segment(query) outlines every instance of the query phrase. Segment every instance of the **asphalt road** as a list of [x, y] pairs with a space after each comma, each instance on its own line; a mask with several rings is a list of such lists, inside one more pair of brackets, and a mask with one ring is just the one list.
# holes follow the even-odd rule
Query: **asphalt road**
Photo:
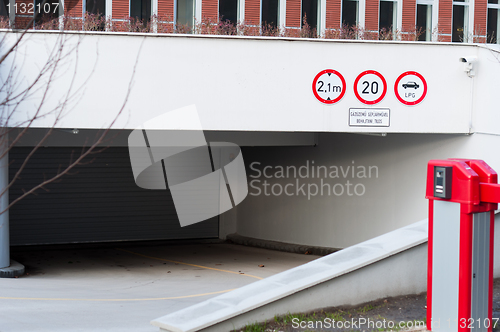
[[12, 257], [26, 266], [26, 275], [15, 279], [0, 279], [0, 331], [4, 332], [115, 331], [154, 332], [159, 330], [148, 323], [154, 319], [192, 305], [217, 295], [313, 260], [319, 256], [288, 253], [224, 243], [146, 246], [122, 246], [99, 248], [90, 248], [83, 246], [77, 248], [53, 247], [47, 250], [36, 248], [13, 253]]

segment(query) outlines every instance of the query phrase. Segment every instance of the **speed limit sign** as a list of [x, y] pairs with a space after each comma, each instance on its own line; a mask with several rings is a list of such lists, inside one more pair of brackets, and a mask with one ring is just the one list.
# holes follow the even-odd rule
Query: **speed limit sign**
[[332, 69], [327, 69], [318, 73], [315, 77], [313, 81], [312, 86], [313, 93], [317, 99], [321, 102], [325, 104], [333, 104], [341, 100], [345, 93], [346, 87], [346, 83], [344, 77], [338, 72]]
[[365, 104], [371, 105], [379, 103], [385, 97], [387, 90], [387, 84], [385, 79], [382, 74], [376, 71], [372, 70], [367, 70], [358, 75], [354, 83], [354, 92], [356, 96], [359, 101]]

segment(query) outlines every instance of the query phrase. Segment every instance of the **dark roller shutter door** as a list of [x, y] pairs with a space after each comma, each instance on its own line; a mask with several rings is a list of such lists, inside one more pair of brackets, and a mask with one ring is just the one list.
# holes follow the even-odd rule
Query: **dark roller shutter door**
[[[87, 158], [85, 165], [80, 165], [71, 170], [71, 174], [64, 175], [60, 181], [47, 185], [45, 190], [38, 190], [36, 195], [30, 195], [13, 206], [10, 211], [10, 237], [12, 245], [94, 242], [129, 240], [175, 239], [218, 238], [218, 217], [185, 227], [180, 227], [170, 192], [166, 190], [148, 190], [137, 187], [134, 181], [127, 148], [108, 148]], [[20, 177], [14, 184], [9, 193], [11, 201], [18, 197], [22, 192], [40, 183], [44, 178], [55, 175], [59, 169], [63, 169], [68, 165], [73, 152], [73, 159], [81, 152], [80, 148], [49, 148], [39, 149], [31, 159]], [[9, 153], [11, 179], [32, 148], [16, 148]]]

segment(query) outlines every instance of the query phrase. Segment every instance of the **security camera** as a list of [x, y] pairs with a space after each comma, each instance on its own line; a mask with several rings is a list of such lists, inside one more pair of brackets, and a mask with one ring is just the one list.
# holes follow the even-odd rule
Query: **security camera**
[[473, 63], [477, 61], [477, 57], [475, 56], [468, 56], [466, 57], [462, 57], [458, 60], [461, 62], [466, 63]]
[[477, 57], [475, 56], [466, 56], [468, 57], [463, 57], [459, 58], [459, 61], [463, 63], [464, 63], [464, 70], [467, 74], [470, 78], [471, 77], [475, 76], [475, 72], [473, 66], [473, 64], [477, 62]]

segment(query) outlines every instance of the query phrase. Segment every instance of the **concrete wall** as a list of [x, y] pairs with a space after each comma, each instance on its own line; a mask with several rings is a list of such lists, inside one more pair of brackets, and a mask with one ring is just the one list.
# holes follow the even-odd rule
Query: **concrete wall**
[[477, 133], [500, 134], [500, 127], [498, 124], [500, 121], [500, 112], [492, 110], [492, 107], [498, 109], [498, 92], [500, 88], [500, 81], [497, 79], [500, 71], [500, 52], [486, 49], [480, 49], [478, 53], [478, 58], [484, 61], [478, 61], [474, 66], [476, 75], [473, 80], [471, 88], [473, 92], [472, 120], [472, 131]]
[[385, 297], [419, 293], [424, 292], [426, 288], [427, 236], [427, 221], [423, 220], [413, 224], [304, 264], [221, 295], [216, 296], [187, 308], [166, 315], [150, 322], [155, 326], [159, 326], [161, 330], [181, 332], [204, 331], [227, 331], [242, 327], [247, 324], [271, 319], [276, 315], [282, 315], [295, 312], [303, 312], [335, 306], [346, 305], [353, 305]]
[[[224, 331], [240, 328], [248, 324], [265, 321], [277, 315], [299, 312], [306, 312], [334, 306], [347, 305], [355, 305], [385, 297], [421, 293], [427, 291], [427, 219], [385, 234], [259, 281], [153, 320], [152, 325], [159, 327], [161, 331]], [[494, 277], [498, 279], [500, 270], [500, 258], [498, 254], [500, 250], [500, 231], [496, 231], [496, 244]], [[497, 230], [500, 223], [500, 214], [496, 216]]]
[[[284, 39], [207, 36], [96, 34], [67, 34], [58, 41], [59, 34], [34, 32], [29, 34], [10, 61], [19, 65], [21, 88], [25, 83], [22, 78], [33, 78], [58, 42], [63, 43], [66, 56], [58, 65], [57, 78], [50, 86], [50, 97], [43, 110], [49, 110], [58, 103], [74, 78], [75, 99], [70, 102], [71, 109], [55, 126], [62, 128], [101, 128], [109, 125], [122, 105], [132, 76], [134, 85], [124, 110], [114, 127], [132, 129], [160, 114], [192, 104], [197, 106], [204, 129], [221, 131], [320, 132], [365, 132], [390, 133], [385, 137], [340, 133], [319, 133], [317, 147], [273, 147], [243, 148], [250, 184], [250, 195], [236, 209], [221, 217], [221, 236], [234, 232], [250, 237], [308, 245], [343, 248], [425, 218], [427, 210], [424, 194], [425, 165], [429, 159], [456, 157], [485, 159], [494, 169], [500, 170], [500, 157], [495, 153], [500, 131], [496, 97], [499, 86], [500, 65], [495, 51], [478, 45]], [[360, 103], [353, 94], [353, 80], [366, 69], [377, 70], [387, 78], [388, 94], [377, 106], [391, 109], [391, 127], [348, 127], [348, 116], [350, 107], [372, 107]], [[337, 69], [346, 79], [346, 95], [336, 105], [323, 105], [316, 100], [310, 87], [316, 73], [327, 68]], [[397, 76], [408, 70], [419, 71], [428, 82], [428, 95], [419, 106], [404, 106], [395, 98], [393, 87]], [[278, 178], [252, 178], [257, 173], [248, 167], [254, 162], [261, 162], [253, 167], [262, 170], [267, 166], [294, 166], [298, 169], [306, 164], [327, 167], [329, 175], [333, 166], [338, 167], [337, 177], [318, 178], [318, 176]], [[40, 90], [17, 111], [13, 121], [22, 121], [24, 115], [33, 113]], [[467, 75], [459, 57], [478, 56], [473, 78]], [[263, 191], [263, 180], [274, 186], [278, 196], [261, 194], [255, 197], [256, 187]], [[48, 115], [35, 122], [35, 128], [54, 126], [54, 118]], [[329, 187], [330, 194], [313, 194], [322, 188], [322, 179]], [[455, 133], [449, 135], [425, 134], [396, 134], [396, 132]], [[356, 172], [343, 175], [341, 168], [354, 167]], [[373, 165], [372, 174], [359, 174], [360, 166], [367, 171]], [[8, 33], [6, 43], [12, 43], [17, 35]], [[160, 123], [157, 128], [170, 129], [172, 124]], [[7, 62], [0, 72], [4, 76], [9, 68]], [[462, 135], [471, 131], [477, 133], [470, 136]], [[313, 196], [307, 197], [308, 188]]]
[[[426, 291], [426, 269], [421, 267], [425, 264], [427, 253], [427, 244], [422, 244], [404, 252], [358, 270], [348, 273], [316, 286], [295, 293], [288, 297], [255, 309], [233, 318], [199, 331], [207, 332], [228, 331], [237, 328], [241, 328], [249, 324], [265, 321], [277, 316], [285, 315], [289, 313], [306, 312], [322, 309], [326, 307], [333, 307], [347, 305], [356, 305], [386, 297], [414, 294], [418, 294]], [[170, 329], [160, 329], [160, 331], [174, 331]]]
[[[425, 192], [426, 164], [428, 160], [456, 157], [484, 159], [494, 169], [500, 172], [500, 156], [493, 148], [500, 145], [500, 136], [482, 134], [464, 135], [441, 135], [389, 134], [385, 137], [351, 134], [319, 133], [319, 145], [315, 147], [275, 147], [243, 148], [243, 154], [247, 167], [247, 174], [250, 185], [248, 197], [236, 209], [236, 218], [232, 219], [238, 234], [249, 237], [307, 245], [344, 248], [426, 218], [428, 213]], [[262, 171], [267, 166], [273, 166], [273, 172], [267, 169], [267, 174], [275, 172], [278, 166], [294, 166], [298, 168], [314, 161], [315, 166], [337, 167], [357, 166], [377, 166], [378, 177], [373, 173], [371, 178], [359, 178], [356, 172], [353, 178], [351, 172], [344, 178], [340, 170], [338, 178], [308, 178], [294, 178], [292, 173], [289, 178], [265, 178], [263, 173], [260, 178], [251, 178], [259, 174], [248, 167], [252, 162], [261, 162], [260, 166], [252, 166]], [[322, 180], [332, 186], [337, 185], [337, 195], [344, 187], [344, 193], [338, 196], [324, 192], [307, 198], [308, 184], [314, 192], [314, 184], [320, 186]], [[274, 184], [275, 193], [289, 184], [288, 193], [294, 192], [290, 197], [284, 193], [277, 197], [270, 192]], [[355, 184], [361, 184], [365, 189], [365, 193], [359, 197], [353, 190]], [[306, 195], [301, 192], [297, 195], [297, 180], [302, 185]], [[269, 183], [267, 197], [263, 191], [265, 180]], [[347, 180], [351, 183], [351, 196], [347, 192]], [[262, 191], [260, 195], [254, 196], [259, 191], [253, 187], [257, 187]], [[358, 194], [362, 187], [358, 185]]]
[[[18, 49], [15, 57], [10, 57], [0, 71], [1, 75], [8, 76], [9, 62], [14, 63], [20, 73], [19, 90], [35, 77], [48, 59], [57, 62], [56, 80], [50, 83], [49, 98], [42, 109], [42, 113], [48, 112], [61, 102], [71, 86], [69, 110], [55, 125], [61, 128], [95, 129], [108, 126], [117, 115], [125, 100], [129, 83], [133, 83], [126, 106], [113, 128], [134, 129], [146, 121], [164, 113], [190, 105], [196, 104], [204, 130], [290, 131], [469, 133], [474, 97], [483, 99], [482, 110], [488, 115], [496, 112], [495, 87], [500, 69], [493, 52], [478, 45], [434, 43], [363, 41], [341, 41], [318, 39], [259, 38], [235, 36], [203, 36], [119, 34], [115, 33], [69, 34], [30, 32]], [[344, 98], [332, 105], [321, 104], [313, 94], [312, 83], [316, 75], [324, 69], [335, 69], [345, 78]], [[407, 106], [398, 101], [394, 92], [394, 85], [398, 77], [406, 71], [416, 71], [425, 77], [428, 87], [427, 96], [419, 105]], [[357, 77], [366, 70], [375, 70], [384, 76], [387, 84], [387, 95], [378, 103], [372, 106], [361, 103], [354, 94], [354, 83]], [[390, 127], [349, 127], [349, 108], [390, 108]], [[22, 121], [26, 115], [34, 114], [37, 103], [44, 96], [42, 89], [32, 95], [30, 101], [23, 104], [13, 121]], [[468, 77], [459, 58], [471, 55], [479, 57], [475, 79]], [[54, 123], [54, 116], [46, 116], [35, 122], [34, 127], [51, 127]], [[169, 123], [156, 123], [163, 129], [191, 129]], [[8, 32], [5, 44], [13, 43], [17, 35]], [[54, 48], [62, 45], [63, 49], [60, 62]]]

